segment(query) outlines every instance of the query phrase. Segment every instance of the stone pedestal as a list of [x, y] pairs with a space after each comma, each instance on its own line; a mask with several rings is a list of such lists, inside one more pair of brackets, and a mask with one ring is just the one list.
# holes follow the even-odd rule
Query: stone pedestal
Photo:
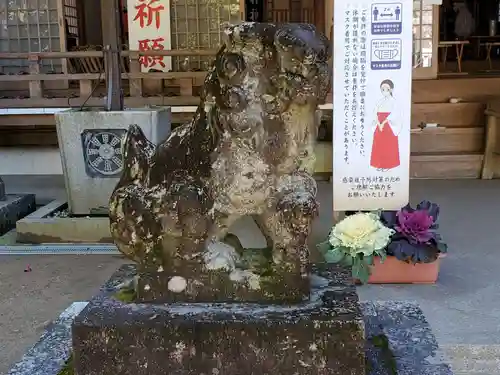
[[224, 272], [203, 272], [195, 274], [194, 272], [181, 272], [186, 283], [186, 287], [181, 291], [172, 290], [171, 284], [177, 275], [167, 271], [164, 272], [140, 273], [138, 277], [137, 300], [141, 302], [152, 303], [197, 302], [246, 302], [264, 304], [291, 304], [303, 301], [310, 293], [310, 279], [284, 271], [279, 274], [275, 273], [268, 277], [259, 275], [259, 288], [252, 288], [246, 283], [232, 281], [229, 274]]
[[311, 296], [309, 300], [295, 305], [259, 305], [247, 303], [185, 303], [159, 304], [127, 304], [117, 299], [115, 287], [135, 275], [135, 267], [125, 265], [110, 281], [106, 290], [89, 304], [75, 320], [73, 327], [73, 346], [75, 375], [163, 375], [170, 372], [178, 375], [205, 374], [234, 375], [269, 374], [282, 375], [296, 374], [365, 375], [364, 324], [355, 289], [349, 282], [349, 273], [342, 270], [315, 272], [311, 279]]
[[5, 186], [3, 181], [0, 177], [0, 236], [4, 234], [15, 227], [18, 220], [30, 214], [36, 210], [35, 195], [31, 194], [16, 195], [12, 194], [5, 194]]
[[122, 145], [127, 130], [130, 125], [135, 124], [139, 126], [151, 142], [157, 144], [165, 140], [171, 132], [171, 112], [169, 107], [157, 108], [127, 109], [123, 111], [85, 110], [69, 110], [56, 114], [56, 123], [63, 170], [65, 177], [69, 208], [73, 215], [107, 214], [109, 198], [120, 177], [123, 168]]

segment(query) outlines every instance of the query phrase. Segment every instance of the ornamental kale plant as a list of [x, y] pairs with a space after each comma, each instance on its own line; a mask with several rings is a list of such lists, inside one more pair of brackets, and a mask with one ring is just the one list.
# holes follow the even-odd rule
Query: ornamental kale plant
[[323, 254], [327, 263], [338, 263], [352, 268], [352, 277], [364, 283], [368, 281], [370, 273], [370, 266], [373, 265], [373, 259], [376, 255], [383, 260], [385, 257], [385, 249], [389, 243], [394, 230], [390, 229], [383, 225], [378, 214], [370, 213], [356, 213], [351, 215], [347, 216], [333, 227], [326, 241], [318, 245], [318, 248]]
[[437, 204], [427, 201], [423, 201], [414, 209], [409, 205], [398, 211], [381, 211], [381, 219], [384, 224], [395, 231], [387, 248], [387, 255], [395, 256], [399, 260], [411, 263], [429, 263], [435, 261], [441, 253], [447, 253], [447, 246], [437, 232], [439, 227], [437, 222], [438, 220], [440, 209]]

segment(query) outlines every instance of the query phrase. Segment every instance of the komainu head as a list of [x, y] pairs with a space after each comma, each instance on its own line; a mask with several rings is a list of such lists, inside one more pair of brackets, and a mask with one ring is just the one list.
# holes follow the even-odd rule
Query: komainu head
[[223, 126], [229, 127], [228, 131], [244, 132], [261, 127], [268, 128], [266, 122], [274, 122], [293, 115], [297, 111], [313, 116], [316, 107], [324, 101], [329, 87], [331, 73], [328, 64], [331, 53], [330, 43], [324, 35], [316, 31], [315, 26], [304, 24], [241, 23], [237, 25], [226, 26], [224, 32], [224, 43], [216, 57], [215, 65], [209, 75], [201, 97], [207, 106], [217, 108], [217, 116]]

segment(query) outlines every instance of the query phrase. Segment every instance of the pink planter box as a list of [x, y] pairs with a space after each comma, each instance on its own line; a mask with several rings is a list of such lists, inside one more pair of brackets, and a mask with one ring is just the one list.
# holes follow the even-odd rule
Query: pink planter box
[[411, 264], [400, 261], [395, 256], [388, 256], [382, 264], [379, 258], [375, 258], [374, 263], [371, 269], [371, 274], [368, 283], [371, 284], [432, 284], [436, 282], [438, 277], [440, 265], [440, 259], [438, 258], [435, 262], [429, 263], [425, 263]]

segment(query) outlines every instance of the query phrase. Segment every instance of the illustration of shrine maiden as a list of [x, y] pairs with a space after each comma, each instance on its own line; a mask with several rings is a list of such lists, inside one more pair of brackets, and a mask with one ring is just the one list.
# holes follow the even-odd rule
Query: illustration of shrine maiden
[[378, 102], [374, 112], [374, 119], [373, 123], [374, 127], [373, 141], [371, 151], [370, 166], [380, 171], [386, 171], [400, 166], [399, 142], [398, 137], [402, 127], [401, 118], [397, 102], [393, 96], [394, 83], [388, 79], [381, 82], [380, 88], [383, 98]]

